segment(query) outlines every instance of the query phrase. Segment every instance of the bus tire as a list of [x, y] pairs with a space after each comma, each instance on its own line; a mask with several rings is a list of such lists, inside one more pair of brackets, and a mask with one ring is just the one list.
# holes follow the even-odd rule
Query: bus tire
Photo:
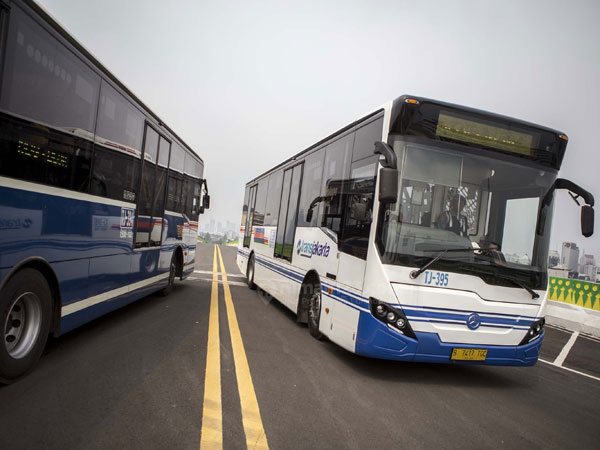
[[248, 264], [247, 271], [247, 281], [248, 287], [252, 290], [256, 290], [257, 286], [254, 282], [255, 264], [255, 258], [253, 253], [250, 257]]
[[3, 333], [3, 341], [0, 347], [0, 383], [9, 384], [31, 371], [40, 358], [46, 343], [51, 326], [52, 314], [52, 297], [50, 288], [44, 276], [36, 270], [29, 268], [25, 268], [14, 275], [7, 283], [0, 293], [0, 323]]
[[319, 331], [319, 327], [321, 311], [322, 307], [321, 295], [321, 291], [318, 285], [313, 285], [312, 293], [310, 295], [308, 305], [308, 328], [311, 336], [318, 340], [324, 340], [325, 336]]
[[176, 253], [174, 253], [171, 261], [167, 286], [160, 291], [162, 295], [166, 297], [167, 296], [172, 292], [174, 284], [177, 271]]

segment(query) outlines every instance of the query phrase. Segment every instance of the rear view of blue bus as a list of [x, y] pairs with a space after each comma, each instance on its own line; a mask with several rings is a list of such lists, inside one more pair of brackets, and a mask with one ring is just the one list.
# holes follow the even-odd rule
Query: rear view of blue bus
[[176, 277], [183, 279], [192, 272], [194, 267], [198, 215], [207, 205], [202, 206], [203, 162], [185, 143], [73, 38], [32, 1], [11, 1], [7, 7], [0, 5], [0, 35], [2, 39], [0, 110], [0, 323], [3, 341], [0, 345], [0, 381], [9, 383], [28, 372], [38, 360], [49, 334], [60, 335], [88, 321], [157, 290], [170, 291]]

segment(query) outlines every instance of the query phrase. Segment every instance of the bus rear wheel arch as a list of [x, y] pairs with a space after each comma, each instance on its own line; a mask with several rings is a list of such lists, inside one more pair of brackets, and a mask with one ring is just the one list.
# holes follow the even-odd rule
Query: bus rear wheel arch
[[45, 277], [39, 272], [31, 268], [24, 268], [10, 278], [0, 293], [0, 325], [2, 329], [2, 342], [0, 346], [0, 382], [7, 384], [11, 383], [27, 373], [34, 367], [41, 355], [47, 340], [52, 321], [52, 295], [50, 287]]

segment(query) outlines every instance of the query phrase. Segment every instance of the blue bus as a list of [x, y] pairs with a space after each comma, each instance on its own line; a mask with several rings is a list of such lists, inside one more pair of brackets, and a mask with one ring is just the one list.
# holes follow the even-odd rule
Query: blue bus
[[184, 279], [194, 270], [198, 217], [209, 205], [208, 187], [203, 177], [204, 161], [130, 91], [41, 8], [30, 0], [0, 1], [0, 264], [0, 322], [4, 340], [0, 348], [0, 382], [9, 383], [29, 372], [39, 359], [49, 335], [61, 335], [91, 320], [156, 291], [170, 292], [176, 278]]

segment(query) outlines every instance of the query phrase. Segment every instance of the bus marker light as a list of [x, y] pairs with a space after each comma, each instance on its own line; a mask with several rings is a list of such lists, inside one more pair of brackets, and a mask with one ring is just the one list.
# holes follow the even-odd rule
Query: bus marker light
[[412, 99], [408, 98], [410, 99], [405, 99], [405, 102], [411, 104], [419, 104], [419, 101], [415, 99]]
[[329, 308], [325, 308], [325, 311], [328, 315], [329, 311]]
[[327, 289], [327, 293], [330, 294], [332, 294], [333, 290], [332, 288], [328, 287]]
[[561, 134], [559, 134], [559, 138], [561, 138], [563, 140], [567, 141], [568, 139], [569, 138], [565, 135]]

